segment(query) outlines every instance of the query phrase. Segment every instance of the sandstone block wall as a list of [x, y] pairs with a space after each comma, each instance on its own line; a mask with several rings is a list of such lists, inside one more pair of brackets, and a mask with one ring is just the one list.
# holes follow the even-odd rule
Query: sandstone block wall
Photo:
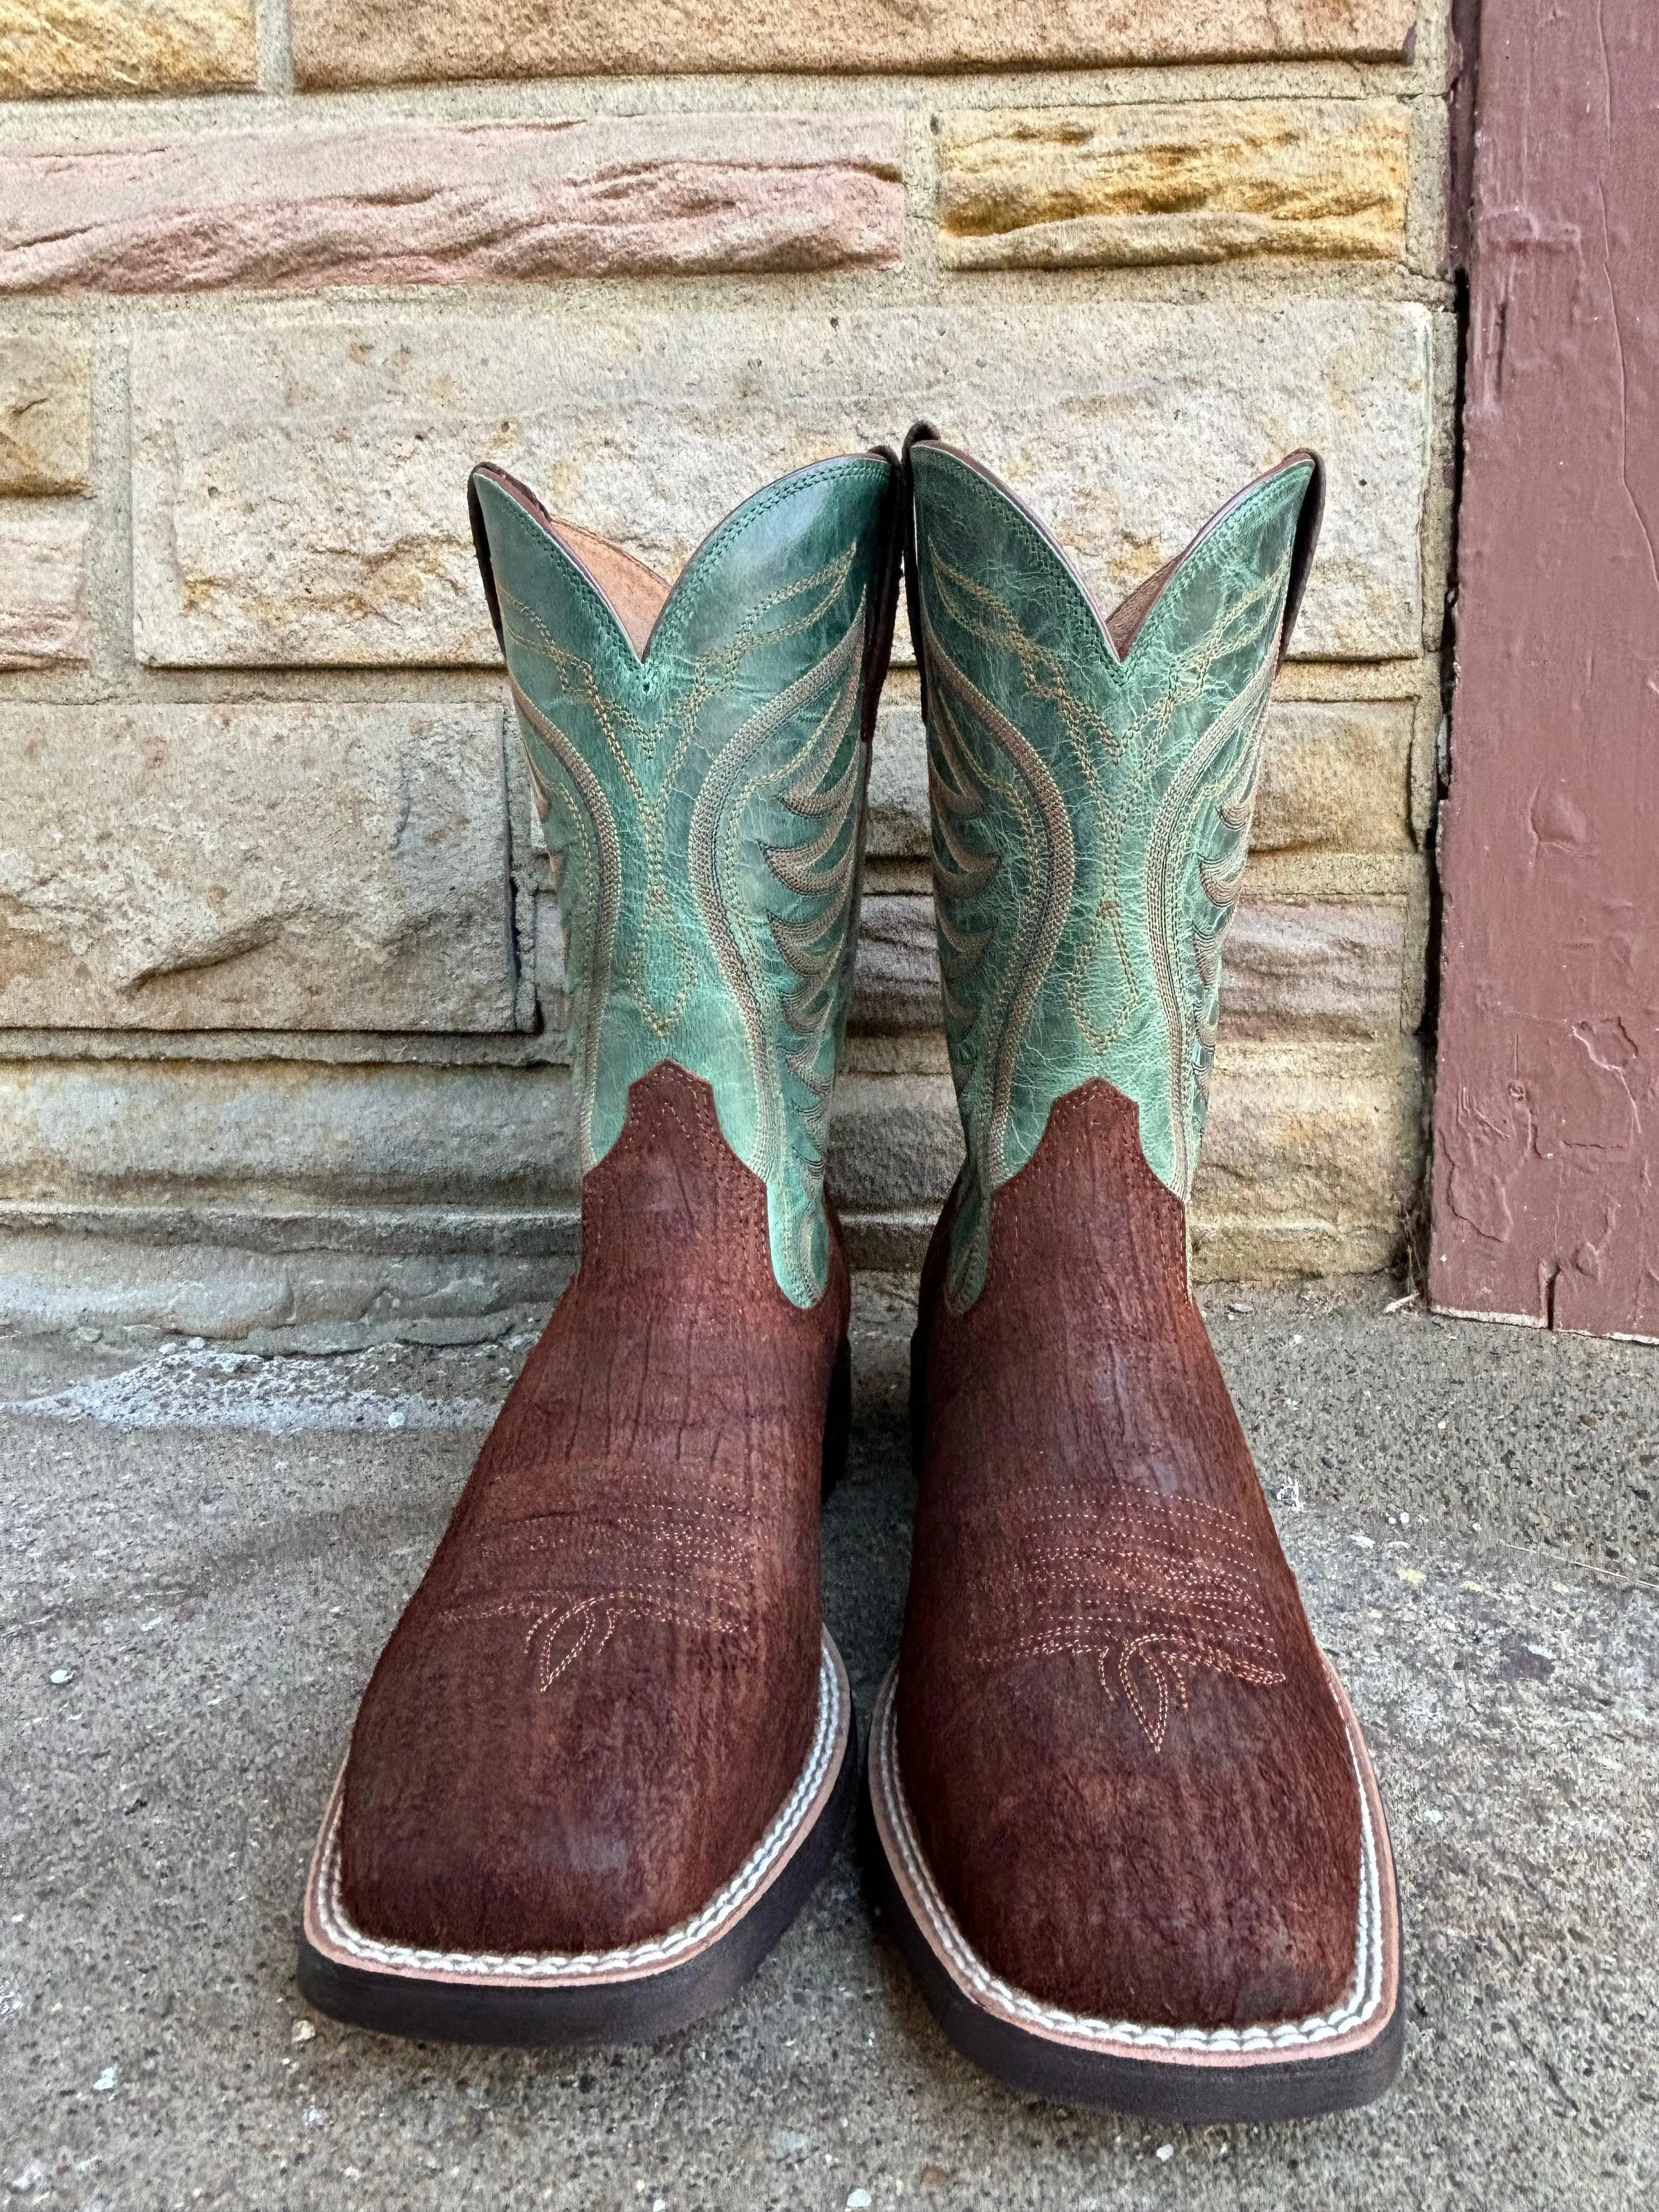
[[[546, 1301], [568, 1263], [575, 1218], [561, 927], [468, 545], [463, 482], [482, 457], [516, 468], [559, 510], [673, 570], [721, 512], [765, 477], [826, 451], [892, 440], [922, 413], [1018, 483], [1109, 599], [1155, 568], [1245, 479], [1297, 444], [1317, 445], [1331, 472], [1326, 530], [1295, 653], [1275, 698], [1247, 890], [1233, 934], [1194, 1238], [1209, 1276], [1376, 1266], [1396, 1248], [1420, 1177], [1429, 817], [1439, 708], [1456, 340], [1443, 264], [1448, 0], [941, 0], [650, 5], [644, 0], [0, 0], [0, 1320], [130, 1321], [320, 1345], [390, 1328], [468, 1334], [507, 1306]], [[903, 627], [873, 762], [869, 878], [848, 1072], [838, 1094], [831, 1173], [860, 1261], [911, 1264], [960, 1158], [932, 947], [923, 737]]]

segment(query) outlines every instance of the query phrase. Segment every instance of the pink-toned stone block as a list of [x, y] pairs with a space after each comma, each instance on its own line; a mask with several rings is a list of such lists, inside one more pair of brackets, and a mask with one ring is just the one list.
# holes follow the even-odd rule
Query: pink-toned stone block
[[89, 520], [84, 510], [43, 506], [33, 501], [0, 501], [0, 668], [28, 669], [83, 663], [88, 659], [90, 641], [87, 611], [86, 571]]
[[236, 287], [307, 288], [342, 284], [459, 284], [632, 273], [800, 270], [898, 262], [903, 229], [902, 122], [899, 116], [714, 114], [507, 124], [422, 124], [350, 131], [309, 128], [204, 134], [170, 142], [20, 149], [0, 154], [0, 293], [163, 292]]

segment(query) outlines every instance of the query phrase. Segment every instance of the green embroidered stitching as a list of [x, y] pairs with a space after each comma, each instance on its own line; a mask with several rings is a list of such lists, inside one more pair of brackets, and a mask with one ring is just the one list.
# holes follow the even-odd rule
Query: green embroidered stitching
[[710, 1082], [722, 1131], [734, 1152], [766, 1183], [773, 1268], [780, 1286], [798, 1306], [813, 1304], [827, 1282], [830, 1246], [822, 1189], [830, 1095], [844, 1033], [856, 938], [868, 756], [860, 737], [866, 639], [885, 580], [890, 470], [883, 460], [859, 456], [800, 471], [754, 495], [702, 544], [664, 603], [645, 654], [637, 653], [606, 603], [565, 548], [486, 475], [475, 479], [490, 548], [512, 687], [564, 915], [582, 1172], [598, 1164], [621, 1133], [629, 1085], [668, 1058]]
[[949, 452], [924, 442], [913, 448], [922, 647], [927, 672], [935, 895], [947, 1033], [969, 1157], [952, 1237], [946, 1296], [958, 1311], [977, 1297], [988, 1267], [991, 1196], [1032, 1157], [1057, 1099], [1098, 1076], [1134, 1099], [1147, 1164], [1184, 1202], [1189, 1195], [1207, 1102], [1219, 992], [1221, 947], [1238, 893], [1297, 520], [1313, 465], [1291, 463], [1225, 508], [1168, 579], [1121, 661], [1065, 558], [994, 483]]

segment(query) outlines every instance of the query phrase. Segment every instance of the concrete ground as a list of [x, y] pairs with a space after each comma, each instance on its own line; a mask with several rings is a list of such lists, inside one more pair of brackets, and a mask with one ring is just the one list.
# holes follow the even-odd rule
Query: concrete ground
[[[1211, 1322], [1318, 1633], [1340, 1660], [1380, 1769], [1401, 1869], [1411, 1990], [1405, 2070], [1390, 2097], [1359, 2116], [1278, 2129], [1164, 2130], [1025, 2102], [975, 2074], [944, 2044], [868, 1914], [848, 1852], [734, 2008], [658, 2049], [535, 2055], [404, 2045], [310, 2017], [292, 1978], [296, 1905], [316, 1820], [373, 1658], [424, 1564], [488, 1420], [527, 1343], [272, 1359], [180, 1344], [0, 1340], [0, 2201], [56, 2207], [549, 2205], [565, 2208], [1230, 2207], [1633, 2206], [1659, 2203], [1659, 1352], [1431, 1319], [1380, 1280], [1209, 1293]], [[910, 1498], [902, 1431], [906, 1285], [868, 1279], [859, 1289], [854, 1462], [824, 1516], [826, 1610], [866, 1708], [897, 1638]]]

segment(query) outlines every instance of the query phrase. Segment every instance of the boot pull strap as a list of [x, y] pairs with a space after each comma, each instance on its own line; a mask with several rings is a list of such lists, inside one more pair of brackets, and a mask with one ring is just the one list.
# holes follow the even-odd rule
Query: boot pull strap
[[869, 448], [872, 457], [884, 460], [890, 469], [890, 487], [884, 510], [886, 524], [886, 557], [879, 585], [879, 599], [866, 642], [863, 673], [862, 740], [867, 745], [872, 742], [877, 710], [890, 661], [904, 538], [901, 516], [894, 512], [895, 503], [903, 501], [908, 489], [908, 474], [899, 457], [885, 444]]
[[1291, 460], [1304, 459], [1312, 463], [1312, 471], [1300, 508], [1293, 546], [1279, 646], [1279, 665], [1282, 665], [1288, 653], [1320, 532], [1325, 495], [1325, 471], [1320, 456], [1308, 448], [1287, 458]]
[[505, 658], [504, 633], [489, 546], [476, 484], [480, 476], [487, 474], [520, 494], [526, 489], [504, 472], [483, 464], [469, 474], [467, 490], [469, 521], [485, 599], [498, 644]]

